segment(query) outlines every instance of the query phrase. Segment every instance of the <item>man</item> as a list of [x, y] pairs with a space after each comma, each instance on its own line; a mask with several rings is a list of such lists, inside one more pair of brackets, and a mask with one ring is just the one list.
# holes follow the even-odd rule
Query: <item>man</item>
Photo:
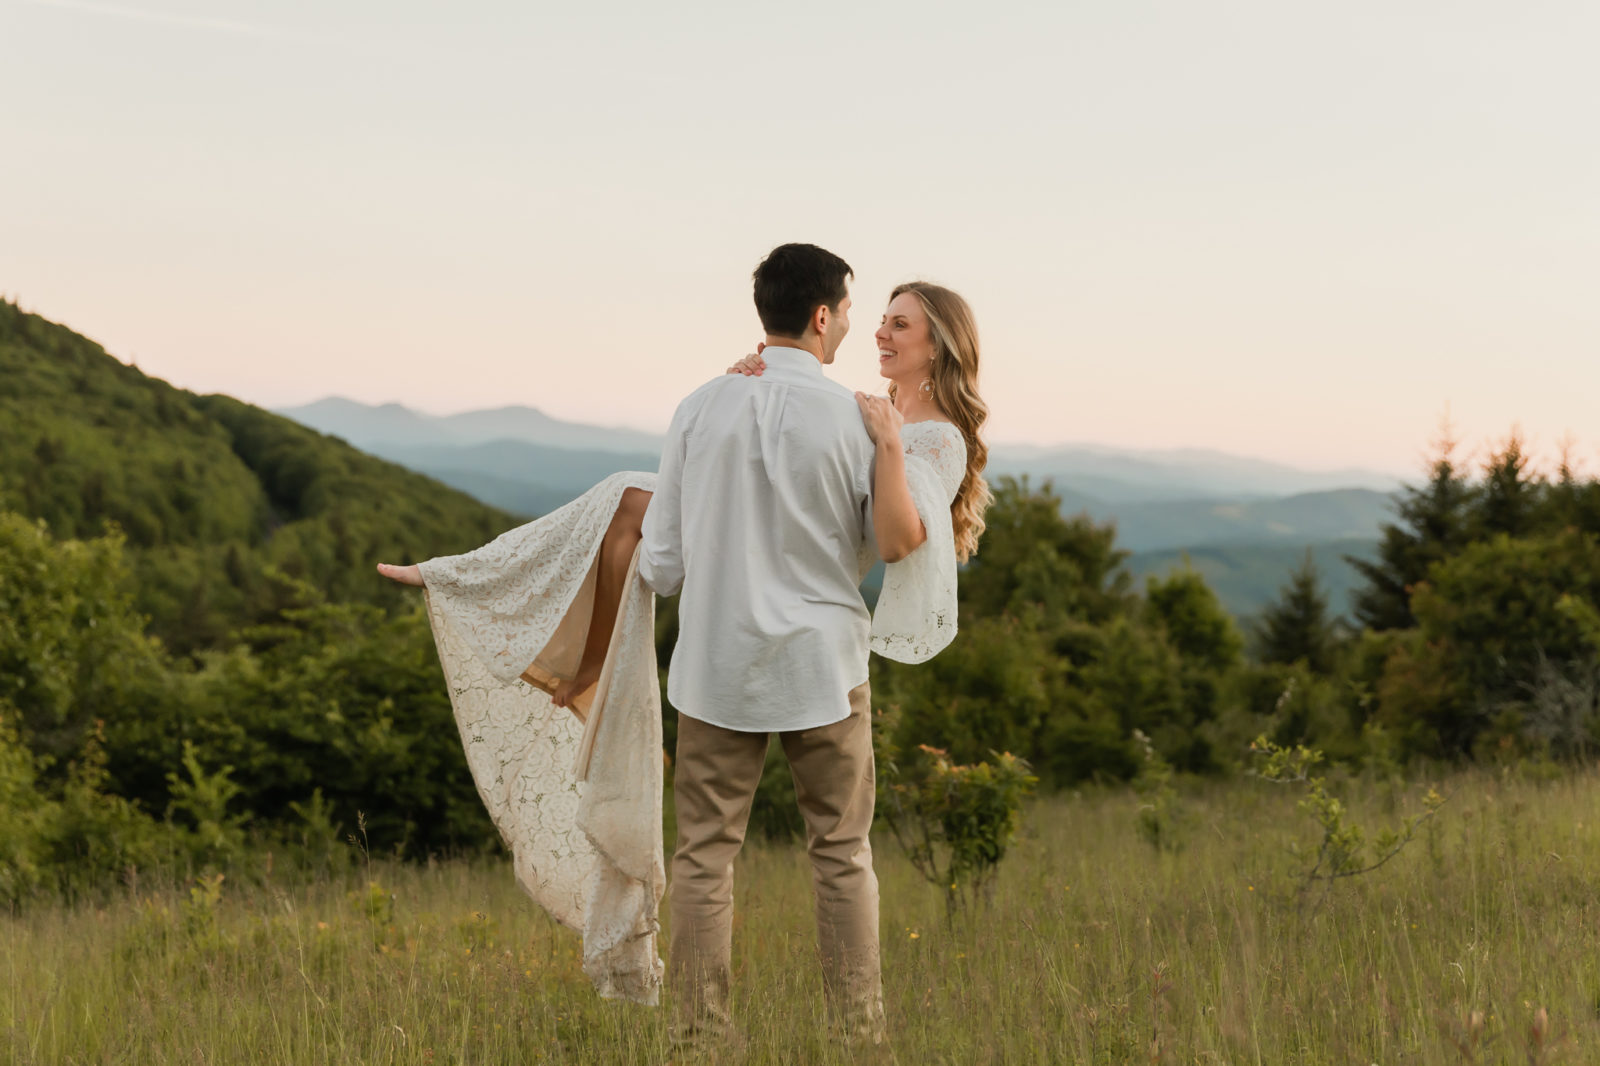
[[859, 558], [871, 541], [872, 446], [853, 393], [823, 375], [849, 328], [849, 264], [815, 245], [789, 244], [774, 249], [754, 272], [754, 297], [766, 337], [764, 374], [720, 376], [683, 400], [668, 432], [656, 490], [644, 519], [640, 574], [658, 594], [681, 592], [679, 637], [670, 663], [668, 695], [679, 716], [674, 788], [679, 829], [670, 880], [671, 939], [668, 980], [676, 1001], [676, 1036], [682, 1043], [733, 1037], [729, 1008], [733, 862], [742, 844], [771, 732], [777, 732], [792, 772], [808, 838], [824, 985], [831, 1021], [856, 1041], [879, 1043], [884, 1033], [878, 934], [878, 891], [868, 839], [875, 799], [867, 664], [870, 617], [859, 593]]

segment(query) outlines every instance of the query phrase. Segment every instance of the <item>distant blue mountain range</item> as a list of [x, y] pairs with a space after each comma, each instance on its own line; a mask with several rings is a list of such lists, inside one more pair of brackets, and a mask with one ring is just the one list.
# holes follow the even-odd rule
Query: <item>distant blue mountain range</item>
[[[1027, 476], [1033, 484], [1051, 480], [1066, 511], [1117, 524], [1119, 546], [1133, 553], [1128, 567], [1138, 575], [1163, 572], [1187, 557], [1236, 613], [1247, 614], [1271, 598], [1287, 572], [1311, 547], [1328, 578], [1335, 610], [1341, 610], [1357, 575], [1341, 560], [1343, 554], [1370, 555], [1399, 479], [1371, 470], [1307, 471], [1273, 462], [1201, 450], [1140, 452], [1085, 445], [1042, 447], [1000, 445], [992, 449], [989, 477]], [[537, 515], [561, 506], [613, 471], [656, 469], [662, 437], [632, 429], [599, 427], [555, 419], [534, 408], [516, 406], [444, 416], [430, 416], [396, 404], [371, 406], [336, 397], [276, 412], [427, 475], [516, 514]]]

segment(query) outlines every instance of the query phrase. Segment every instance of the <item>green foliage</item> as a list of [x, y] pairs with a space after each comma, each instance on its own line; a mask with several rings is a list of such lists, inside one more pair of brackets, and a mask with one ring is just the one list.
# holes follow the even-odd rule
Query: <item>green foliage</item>
[[1417, 638], [1398, 649], [1386, 670], [1380, 706], [1385, 719], [1401, 726], [1412, 724], [1415, 743], [1430, 745], [1437, 754], [1467, 755], [1492, 728], [1517, 729], [1529, 692], [1539, 684], [1543, 663], [1568, 664], [1593, 656], [1581, 620], [1581, 609], [1558, 609], [1563, 600], [1580, 605], [1600, 603], [1600, 542], [1591, 534], [1569, 529], [1555, 534], [1516, 539], [1504, 534], [1472, 545], [1435, 567], [1428, 582], [1418, 589], [1413, 602], [1418, 621]]
[[285, 609], [275, 624], [246, 630], [247, 644], [209, 661], [197, 680], [199, 703], [178, 721], [146, 720], [139, 737], [128, 736], [124, 749], [129, 779], [148, 779], [151, 767], [175, 765], [182, 757], [179, 736], [191, 739], [212, 763], [232, 766], [242, 808], [289, 824], [290, 803], [304, 803], [320, 789], [327, 810], [344, 819], [365, 808], [371, 834], [384, 848], [402, 848], [419, 856], [448, 849], [481, 847], [496, 838], [467, 770], [428, 623], [420, 608], [390, 617], [375, 608], [348, 604], [318, 604]]
[[1512, 537], [1526, 536], [1547, 527], [1541, 513], [1544, 485], [1531, 478], [1525, 443], [1519, 431], [1513, 429], [1501, 446], [1490, 455], [1484, 466], [1484, 475], [1473, 512], [1471, 533], [1475, 541], [1501, 535]]
[[1557, 609], [1573, 624], [1596, 655], [1600, 657], [1600, 610], [1594, 605], [1567, 593], [1557, 603]]
[[1148, 616], [1161, 626], [1173, 648], [1181, 655], [1199, 665], [1217, 672], [1225, 672], [1240, 663], [1243, 643], [1231, 616], [1224, 610], [1216, 595], [1199, 574], [1192, 569], [1174, 570], [1164, 578], [1152, 577], [1147, 580], [1145, 595], [1145, 609]]
[[184, 933], [191, 946], [199, 953], [217, 954], [234, 945], [233, 937], [224, 931], [219, 921], [219, 909], [222, 899], [222, 887], [227, 875], [217, 872], [195, 877], [188, 891], [188, 898], [182, 903], [182, 925]]
[[233, 453], [225, 430], [194, 409], [191, 396], [116, 360], [94, 342], [0, 300], [0, 477], [21, 509], [73, 538], [98, 534], [107, 520], [118, 524], [138, 548], [160, 543], [200, 544], [254, 538], [269, 518], [266, 503], [253, 478]]
[[1184, 770], [1215, 769], [1215, 752], [1197, 727], [1219, 714], [1225, 676], [1239, 655], [1239, 639], [1230, 619], [1196, 575], [1183, 573], [1149, 582], [1145, 600], [1132, 593], [1112, 527], [1060, 515], [1059, 502], [1048, 484], [1038, 491], [1009, 477], [998, 484], [978, 555], [961, 576], [962, 630], [948, 649], [924, 665], [875, 662], [874, 691], [878, 703], [901, 707], [893, 742], [906, 751], [922, 744], [945, 750], [956, 763], [977, 762], [993, 749], [1023, 753], [1043, 781], [1055, 787], [1089, 779], [1130, 779], [1140, 767], [1132, 730], [1144, 729], [1165, 757]]
[[49, 764], [80, 748], [94, 721], [136, 711], [144, 701], [146, 677], [165, 668], [160, 650], [143, 635], [143, 619], [135, 612], [123, 537], [115, 532], [91, 541], [54, 541], [43, 523], [0, 511], [0, 698], [19, 712], [21, 730], [31, 748]]
[[[326, 864], [336, 816], [372, 806], [375, 836], [387, 847], [412, 847], [419, 853], [486, 847], [496, 839], [466, 769], [427, 623], [418, 608], [393, 616], [369, 605], [328, 605], [311, 585], [269, 572], [262, 579], [280, 609], [274, 623], [244, 630], [245, 643], [206, 655], [199, 669], [172, 660], [139, 629], [119, 534], [87, 541], [54, 541], [41, 525], [0, 512], [0, 600], [0, 680], [11, 733], [0, 760], [4, 818], [13, 828], [2, 878], [17, 892], [33, 887], [85, 887], [154, 865], [224, 868], [246, 856], [252, 831], [296, 841], [296, 853]], [[157, 822], [148, 812], [164, 812], [169, 822]]]
[[1422, 811], [1402, 820], [1396, 829], [1385, 828], [1374, 834], [1352, 818], [1346, 804], [1330, 792], [1325, 777], [1312, 775], [1325, 759], [1322, 752], [1302, 746], [1291, 748], [1279, 745], [1261, 735], [1251, 746], [1258, 758], [1256, 772], [1264, 781], [1300, 787], [1302, 794], [1298, 807], [1314, 823], [1316, 840], [1308, 849], [1293, 845], [1289, 851], [1301, 868], [1294, 877], [1301, 902], [1306, 902], [1312, 889], [1322, 887], [1321, 903], [1336, 881], [1370, 873], [1387, 864], [1413, 840], [1419, 828], [1434, 816], [1446, 800], [1433, 787], [1422, 797]]
[[1031, 608], [1047, 615], [1073, 617], [1093, 623], [1104, 622], [1127, 608], [1130, 598], [1131, 577], [1121, 568], [1127, 554], [1115, 548], [1115, 527], [1097, 525], [1085, 516], [1062, 519], [1059, 499], [1049, 482], [1032, 492], [1027, 478], [1002, 477], [994, 488], [994, 500], [985, 517], [987, 526], [977, 554], [960, 575], [960, 604], [963, 616], [992, 617], [1005, 613], [1022, 616]]
[[130, 871], [156, 864], [170, 844], [170, 834], [127, 799], [107, 792], [106, 756], [98, 728], [87, 736], [82, 750], [52, 787], [39, 779], [37, 758], [27, 749], [15, 724], [15, 712], [0, 701], [0, 902], [16, 905], [39, 893], [74, 893], [98, 887]]
[[[1589, 1063], [1600, 1038], [1594, 991], [1600, 939], [1590, 872], [1600, 864], [1600, 776], [1573, 772], [1540, 784], [1486, 771], [1465, 771], [1448, 782], [1460, 810], [1439, 838], [1438, 862], [1413, 846], [1377, 874], [1344, 880], [1314, 921], [1278, 900], [1261, 879], [1301, 821], [1292, 789], [1248, 783], [1201, 782], [1190, 799], [1205, 836], [1177, 855], [1156, 853], [1129, 831], [1127, 794], [1096, 789], [1029, 801], [1026, 830], [1001, 865], [990, 902], [947, 929], [942, 891], [924, 882], [898, 848], [874, 847], [883, 900], [883, 976], [893, 1060], [903, 1063], [1239, 1064], [1463, 1066], [1454, 1038], [1474, 1026], [1478, 1063]], [[532, 908], [502, 862], [379, 863], [370, 876], [356, 869], [299, 883], [227, 877], [214, 910], [223, 948], [197, 953], [183, 928], [190, 881], [0, 917], [0, 955], [7, 977], [0, 1061], [154, 1064], [181, 1056], [216, 1066], [274, 1063], [660, 1063], [673, 1060], [670, 1011], [633, 1009], [595, 996], [582, 970], [580, 937]], [[864, 1058], [828, 1035], [812, 991], [818, 978], [811, 877], [792, 847], [751, 843], [740, 857], [741, 906], [735, 935], [737, 1018], [750, 1050], [735, 1061], [841, 1066]], [[395, 896], [398, 935], [374, 949], [366, 911], [346, 898], [374, 879]], [[1352, 793], [1350, 817], [1367, 824], [1389, 820], [1380, 791]]]
[[194, 396], [122, 364], [91, 341], [0, 300], [0, 478], [9, 504], [68, 538], [93, 538], [110, 522], [122, 531], [138, 581], [131, 589], [137, 609], [168, 647], [183, 654], [218, 645], [236, 628], [273, 617], [272, 590], [261, 576], [272, 566], [310, 582], [333, 598], [397, 609], [404, 592], [371, 572], [374, 560], [409, 561], [471, 548], [513, 524], [512, 517], [421, 475], [380, 460], [276, 415], [223, 396]]
[[1143, 765], [1131, 784], [1139, 800], [1137, 823], [1141, 837], [1158, 851], [1175, 851], [1181, 849], [1188, 819], [1181, 806], [1177, 790], [1173, 782], [1173, 768], [1155, 749], [1149, 738], [1137, 730], [1134, 737], [1142, 749]]
[[1420, 486], [1409, 486], [1400, 494], [1396, 506], [1398, 522], [1384, 527], [1376, 561], [1347, 556], [1347, 561], [1365, 576], [1367, 585], [1356, 592], [1354, 599], [1355, 617], [1362, 626], [1375, 630], [1406, 629], [1416, 625], [1410, 602], [1413, 588], [1427, 577], [1429, 568], [1469, 542], [1472, 523], [1471, 513], [1478, 496], [1455, 457], [1457, 445], [1447, 428], [1441, 435], [1430, 463], [1428, 482]]
[[1557, 534], [1516, 539], [1504, 534], [1473, 545], [1434, 569], [1413, 602], [1424, 638], [1448, 643], [1466, 684], [1491, 697], [1503, 697], [1528, 680], [1540, 654], [1564, 662], [1588, 653], [1589, 646], [1583, 628], [1570, 612], [1556, 609], [1559, 602], [1600, 604], [1600, 540], [1590, 534], [1568, 529]]
[[1331, 674], [1336, 666], [1337, 636], [1328, 612], [1328, 603], [1313, 556], [1308, 550], [1302, 565], [1291, 573], [1288, 584], [1282, 587], [1278, 601], [1264, 608], [1255, 626], [1256, 655], [1262, 662], [1284, 664], [1304, 663], [1312, 672], [1321, 675]]
[[[371, 573], [376, 558], [404, 561], [469, 548], [510, 524], [511, 518], [330, 438], [224, 396], [195, 396], [144, 376], [72, 333], [0, 302], [0, 499], [15, 512], [0, 510], [0, 700], [11, 732], [0, 738], [0, 889], [14, 897], [54, 888], [79, 889], [155, 865], [188, 871], [239, 866], [262, 843], [291, 860], [330, 870], [346, 856], [329, 844], [363, 810], [376, 848], [416, 856], [494, 846], [495, 838], [465, 766], [426, 618], [404, 591]], [[1188, 566], [1134, 585], [1113, 526], [1062, 516], [1054, 488], [1001, 477], [979, 552], [960, 575], [961, 633], [944, 653], [917, 667], [873, 660], [875, 702], [899, 710], [879, 728], [908, 761], [946, 759], [954, 779], [999, 751], [1015, 752], [1046, 787], [1132, 780], [1145, 809], [1143, 833], [1163, 848], [1177, 839], [1176, 775], [1229, 773], [1260, 734], [1281, 747], [1309, 746], [1387, 780], [1415, 758], [1586, 759], [1600, 746], [1600, 487], [1566, 463], [1547, 481], [1514, 433], [1473, 473], [1459, 464], [1447, 439], [1430, 462], [1426, 483], [1403, 494], [1375, 558], [1356, 562], [1367, 581], [1356, 608], [1362, 632], [1340, 633], [1310, 557], [1263, 615], [1249, 661], [1237, 627], [1200, 571]], [[791, 836], [801, 831], [786, 765], [769, 756], [751, 819], [757, 834]], [[675, 600], [658, 611], [657, 643], [665, 662], [676, 632]], [[668, 706], [664, 730], [670, 750], [677, 718]]]
[[45, 876], [41, 846], [52, 811], [36, 788], [34, 757], [23, 743], [15, 724], [15, 713], [0, 700], [0, 901], [11, 903], [27, 896], [36, 889]]
[[[1553, 482], [1535, 473], [1523, 439], [1514, 430], [1488, 457], [1475, 484], [1454, 459], [1454, 444], [1446, 436], [1432, 461], [1430, 482], [1402, 497], [1397, 526], [1387, 527], [1379, 562], [1364, 568], [1370, 581], [1360, 597], [1358, 616], [1370, 628], [1393, 633], [1381, 658], [1367, 654], [1347, 668], [1363, 697], [1359, 721], [1376, 720], [1406, 756], [1507, 758], [1527, 755], [1583, 758], [1600, 736], [1600, 671], [1582, 619], [1600, 603], [1600, 480], [1580, 480], [1565, 454]], [[1376, 651], [1378, 643], [1363, 637], [1364, 648]]]
[[1024, 761], [1009, 753], [991, 753], [991, 760], [965, 765], [953, 763], [945, 751], [922, 744], [906, 754], [894, 746], [888, 729], [876, 733], [875, 754], [878, 765], [877, 811], [919, 874], [944, 892], [948, 918], [964, 907], [969, 910], [981, 899], [1021, 827], [1021, 804], [1037, 783]]
[[250, 814], [229, 811], [228, 806], [243, 790], [229, 778], [234, 767], [226, 766], [208, 774], [201, 765], [194, 742], [184, 739], [181, 760], [188, 779], [170, 771], [167, 776], [171, 798], [167, 810], [167, 818], [179, 813], [188, 821], [192, 853], [197, 865], [206, 866], [236, 861], [244, 855], [245, 826], [250, 820]]

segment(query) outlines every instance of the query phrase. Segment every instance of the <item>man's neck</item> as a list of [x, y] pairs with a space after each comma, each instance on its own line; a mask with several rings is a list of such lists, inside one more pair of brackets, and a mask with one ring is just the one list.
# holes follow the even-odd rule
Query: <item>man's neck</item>
[[826, 365], [826, 361], [823, 357], [822, 343], [820, 337], [799, 338], [791, 337], [784, 337], [768, 333], [764, 342], [768, 347], [782, 347], [802, 350], [807, 352], [817, 359], [820, 364]]

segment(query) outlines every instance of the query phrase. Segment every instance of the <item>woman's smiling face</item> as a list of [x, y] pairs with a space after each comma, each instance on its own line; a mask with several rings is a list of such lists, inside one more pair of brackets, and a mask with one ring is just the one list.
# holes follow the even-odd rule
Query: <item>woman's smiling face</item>
[[910, 380], [918, 382], [928, 374], [934, 351], [929, 322], [921, 301], [915, 293], [905, 292], [894, 298], [886, 310], [875, 337], [878, 346], [881, 376], [895, 381]]

